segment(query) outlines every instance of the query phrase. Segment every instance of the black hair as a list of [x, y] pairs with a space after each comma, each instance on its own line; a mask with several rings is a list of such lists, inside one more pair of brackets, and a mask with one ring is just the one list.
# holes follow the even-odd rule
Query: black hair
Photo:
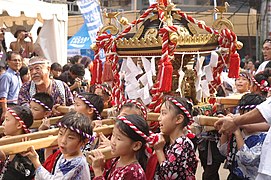
[[[247, 79], [249, 82], [250, 83], [251, 83], [250, 78], [250, 76], [248, 72], [243, 70], [238, 74], [240, 74], [239, 77], [243, 77]], [[235, 80], [236, 81], [238, 78], [235, 79]]]
[[137, 112], [141, 113], [137, 115], [141, 115], [139, 116], [143, 117], [143, 113], [141, 109], [135, 104], [130, 102], [128, 102], [124, 104], [121, 108], [121, 110], [120, 108], [118, 113], [119, 115], [122, 110], [122, 109], [126, 108], [139, 110]]
[[[43, 92], [38, 92], [40, 93], [35, 93], [37, 94], [33, 95], [33, 99], [34, 98], [40, 101], [50, 108], [52, 110], [54, 103], [54, 101], [51, 95], [47, 93]], [[42, 106], [45, 111], [48, 111], [48, 109], [46, 109], [46, 108]]]
[[42, 27], [38, 27], [37, 30], [37, 34], [39, 37], [40, 30], [41, 32]]
[[11, 56], [14, 54], [15, 55], [20, 55], [21, 56], [19, 52], [14, 51], [10, 51], [6, 53], [6, 60], [11, 60]]
[[[94, 134], [93, 133], [91, 124], [88, 117], [80, 113], [74, 112], [69, 112], [60, 119], [59, 122], [61, 122], [62, 125], [66, 125], [68, 127], [72, 127], [81, 130], [81, 131], [90, 135]], [[80, 141], [83, 141], [87, 138], [82, 135], [83, 134], [78, 134], [80, 137]]]
[[[184, 120], [182, 126], [183, 127], [187, 126], [190, 120], [184, 112], [176, 105], [172, 102], [168, 100], [167, 101], [168, 95], [166, 98], [165, 96], [165, 100], [164, 102], [166, 106], [170, 109], [173, 108], [174, 111], [176, 116], [179, 114], [182, 114], [184, 116]], [[192, 103], [189, 102], [186, 98], [182, 98], [182, 97], [177, 96], [175, 97], [171, 97], [174, 99], [178, 102], [184, 106], [184, 108], [188, 111], [191, 116], [195, 113], [193, 111], [193, 107]]]
[[14, 33], [14, 37], [17, 38], [20, 33], [23, 32], [28, 32], [26, 30], [20, 29], [22, 30], [18, 30]]
[[17, 105], [10, 108], [20, 117], [20, 118], [24, 123], [28, 129], [33, 123], [33, 115], [29, 107], [25, 106], [19, 106]]
[[[106, 89], [108, 90], [106, 92], [103, 88], [102, 90], [102, 94], [101, 96], [103, 99], [104, 103], [108, 104], [107, 105], [107, 107], [111, 107], [112, 106], [110, 100], [111, 102], [111, 91], [112, 93], [111, 87], [106, 83], [102, 83], [104, 84], [99, 85], [105, 88]], [[97, 86], [94, 88], [94, 94], [96, 89]]]
[[[265, 97], [259, 94], [251, 93], [246, 93], [248, 94], [243, 95], [239, 102], [238, 106], [256, 105], [258, 105], [265, 101], [266, 99]], [[240, 109], [240, 113], [242, 110], [243, 109]]]
[[83, 56], [80, 62], [80, 63], [84, 65], [85, 68], [87, 68], [91, 62], [91, 59], [88, 57], [84, 56], [84, 58]]
[[267, 43], [271, 43], [271, 39], [268, 38], [264, 40], [263, 44]]
[[28, 67], [26, 66], [22, 66], [20, 70], [19, 71], [21, 79], [23, 78], [23, 76], [28, 74]]
[[[146, 144], [146, 140], [132, 129], [125, 123], [122, 121], [117, 119], [116, 123], [116, 127], [134, 142], [139, 141], [143, 144], [136, 154], [136, 157], [139, 163], [142, 167], [145, 170], [147, 163], [147, 157], [145, 152]], [[135, 114], [130, 115], [124, 116], [127, 120], [128, 120], [142, 132], [148, 137], [149, 135], [149, 127], [147, 123], [144, 119], [144, 118], [139, 115]]]
[[[102, 110], [103, 112], [104, 104], [103, 99], [98, 95], [86, 92], [80, 93], [81, 97], [82, 96], [94, 106], [101, 115]], [[93, 120], [97, 120], [97, 116], [95, 112], [93, 115]], [[87, 104], [86, 106], [88, 106]]]
[[270, 61], [266, 64], [265, 69], [270, 68], [271, 68], [271, 61]]
[[0, 71], [5, 70], [6, 70], [6, 67], [2, 65], [0, 65]]
[[69, 71], [71, 67], [71, 64], [65, 64], [62, 69], [62, 72]]
[[[254, 77], [255, 81], [256, 80], [260, 85], [263, 80], [264, 80], [268, 83], [267, 86], [268, 87], [270, 87], [271, 83], [271, 70], [270, 68], [266, 68], [264, 71], [257, 73]], [[261, 94], [266, 97], [268, 92], [264, 91], [261, 91]]]
[[[106, 83], [101, 84], [99, 85], [107, 89], [109, 92], [108, 92], [103, 90], [102, 88], [102, 93], [107, 96], [110, 96], [109, 91], [110, 93], [111, 91], [112, 93], [111, 87]], [[95, 87], [95, 89], [96, 89], [96, 88]]]
[[77, 55], [73, 56], [70, 60], [70, 63], [73, 64], [74, 64], [78, 63], [79, 59], [83, 58], [82, 57], [81, 55]]
[[75, 64], [71, 66], [70, 71], [71, 73], [77, 76], [82, 77], [85, 75], [85, 69], [83, 65], [81, 64]]
[[55, 62], [56, 63], [51, 64], [51, 70], [60, 71], [62, 72], [62, 67], [59, 63]]
[[[1, 43], [4, 50], [5, 52], [7, 49], [5, 39], [6, 38], [4, 38]], [[1, 52], [1, 48], [0, 50]]]

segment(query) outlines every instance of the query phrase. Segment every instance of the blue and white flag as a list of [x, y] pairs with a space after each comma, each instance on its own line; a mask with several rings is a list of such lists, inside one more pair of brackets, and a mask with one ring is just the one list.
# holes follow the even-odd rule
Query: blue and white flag
[[76, 2], [82, 14], [88, 30], [88, 33], [92, 42], [96, 42], [97, 33], [100, 27], [103, 25], [102, 22], [100, 7], [100, 6], [97, 0], [80, 0]]

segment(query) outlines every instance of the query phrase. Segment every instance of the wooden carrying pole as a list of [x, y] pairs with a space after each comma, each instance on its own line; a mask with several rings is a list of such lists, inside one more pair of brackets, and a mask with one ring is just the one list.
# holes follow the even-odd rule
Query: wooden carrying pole
[[51, 135], [56, 135], [58, 134], [58, 130], [60, 129], [56, 128], [53, 128], [55, 129], [51, 129], [37, 132], [26, 134], [18, 135], [0, 139], [0, 146], [9, 144], [21, 142], [23, 138], [27, 137], [28, 138], [31, 140], [43, 138], [47, 137]]
[[[0, 139], [1, 147], [0, 145], [0, 150], [3, 150], [6, 155], [19, 153], [22, 152], [26, 151], [29, 146], [34, 145], [35, 149], [48, 148], [46, 147], [56, 146], [58, 142], [54, 143], [55, 139], [51, 137], [56, 137], [57, 139], [57, 136], [50, 136], [48, 135], [54, 135], [58, 133], [58, 128], [57, 128], [55, 129], [54, 129], [38, 132], [37, 133], [25, 134], [25, 136], [21, 137], [22, 135], [12, 137], [4, 139]], [[99, 133], [101, 132], [105, 135], [111, 135], [114, 125], [107, 125], [109, 126], [105, 126], [99, 127], [94, 129], [94, 132]], [[29, 141], [21, 142], [23, 137], [29, 137], [34, 138]], [[3, 142], [7, 142], [4, 146]], [[46, 135], [48, 136], [50, 137], [45, 137]], [[7, 139], [11, 139], [10, 141]], [[7, 144], [10, 143], [12, 144]]]
[[[42, 120], [35, 120], [31, 126], [30, 128], [34, 129], [38, 129], [41, 124], [42, 124]], [[47, 118], [50, 120], [50, 124], [53, 125], [57, 124], [58, 121], [60, 121], [58, 120], [64, 116], [59, 116], [55, 117]], [[4, 127], [2, 126], [0, 126], [0, 134], [4, 133]]]
[[[104, 156], [106, 160], [114, 158], [114, 157], [111, 153], [111, 147], [105, 147], [107, 148], [99, 149], [102, 153]], [[90, 165], [92, 163], [91, 159], [89, 157], [90, 154], [92, 154], [92, 151], [88, 151], [90, 152], [87, 152], [87, 156], [86, 159], [87, 157], [87, 161]]]
[[214, 126], [214, 124], [219, 118], [218, 117], [204, 116], [200, 116], [198, 117], [199, 119], [199, 124], [202, 126]]
[[[147, 121], [158, 121], [159, 113], [153, 113], [151, 112], [147, 114]], [[60, 106], [56, 109], [60, 112], [64, 114], [68, 113], [69, 112], [73, 109], [72, 107], [64, 106]], [[107, 117], [110, 111], [111, 112], [115, 110], [112, 108], [106, 108], [108, 109], [104, 109], [101, 114], [103, 118], [104, 117], [110, 119], [112, 119]]]
[[9, 144], [0, 146], [0, 150], [4, 152], [7, 155], [15, 154], [27, 151], [29, 147], [34, 146], [35, 149], [48, 148], [48, 147], [57, 146], [57, 136], [49, 136], [49, 137], [33, 140], [22, 142], [15, 143], [13, 144]]
[[224, 97], [217, 97], [216, 100], [217, 103], [225, 105], [230, 105], [237, 106], [240, 100], [244, 94], [239, 94], [241, 95], [235, 95]]

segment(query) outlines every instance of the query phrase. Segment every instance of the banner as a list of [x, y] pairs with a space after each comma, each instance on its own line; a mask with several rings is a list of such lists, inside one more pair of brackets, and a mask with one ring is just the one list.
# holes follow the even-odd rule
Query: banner
[[102, 25], [102, 20], [101, 15], [100, 6], [97, 0], [80, 0], [76, 2], [80, 10], [86, 24], [89, 36], [92, 42], [96, 42], [96, 40], [97, 32]]
[[77, 55], [87, 56], [91, 58], [92, 60], [94, 57], [94, 53], [90, 48], [92, 42], [89, 36], [88, 31], [86, 24], [87, 23], [84, 23], [78, 32], [68, 40], [68, 57], [71, 57]]

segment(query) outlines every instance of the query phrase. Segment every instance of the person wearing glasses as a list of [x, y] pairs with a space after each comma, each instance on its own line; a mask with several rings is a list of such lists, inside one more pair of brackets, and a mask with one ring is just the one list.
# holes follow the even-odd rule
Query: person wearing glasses
[[1, 116], [1, 123], [3, 122], [6, 116], [7, 108], [8, 106], [12, 106], [17, 104], [17, 102], [19, 91], [22, 85], [22, 82], [20, 76], [19, 70], [21, 69], [22, 65], [22, 58], [20, 54], [16, 52], [8, 52], [6, 61], [7, 59], [8, 68], [6, 72], [0, 76], [0, 100], [1, 108], [0, 112]]
[[44, 92], [50, 94], [54, 100], [53, 115], [59, 115], [59, 113], [56, 109], [57, 106], [62, 105], [70, 106], [74, 103], [73, 98], [73, 96], [67, 84], [59, 80], [53, 79], [50, 78], [50, 61], [45, 58], [35, 56], [37, 57], [32, 57], [29, 61], [28, 67], [30, 72], [31, 80], [31, 81], [24, 83], [21, 88], [19, 92], [18, 99], [18, 104], [20, 105], [24, 105], [29, 106], [32, 97], [37, 93]]
[[262, 62], [256, 72], [256, 74], [264, 70], [266, 65], [267, 65], [267, 64], [271, 59], [271, 39], [266, 39], [263, 44], [262, 53], [263, 51], [264, 62]]

